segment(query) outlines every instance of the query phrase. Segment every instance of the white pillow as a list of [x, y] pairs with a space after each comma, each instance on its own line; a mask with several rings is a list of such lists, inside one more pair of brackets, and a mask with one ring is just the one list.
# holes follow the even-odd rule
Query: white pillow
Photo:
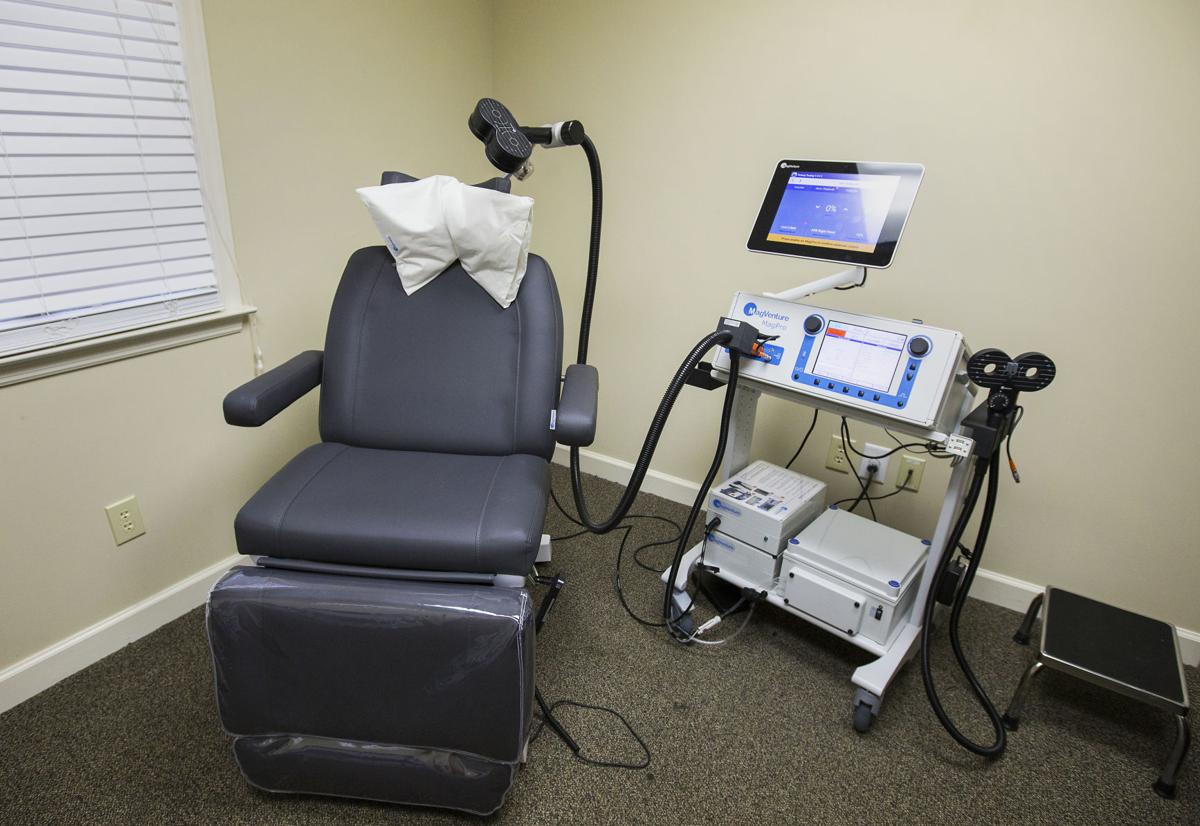
[[503, 307], [508, 307], [515, 298], [525, 272], [532, 227], [531, 214], [534, 199], [466, 185], [451, 176], [434, 176], [416, 181], [357, 189], [396, 262], [396, 267], [406, 293], [411, 295], [459, 259], [467, 273]]

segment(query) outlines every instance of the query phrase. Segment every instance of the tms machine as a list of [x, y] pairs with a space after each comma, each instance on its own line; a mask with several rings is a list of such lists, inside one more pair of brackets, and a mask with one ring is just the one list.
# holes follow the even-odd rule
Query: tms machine
[[[729, 314], [772, 336], [760, 358], [743, 358], [720, 478], [764, 492], [765, 498], [730, 499], [728, 483], [709, 492], [706, 515], [717, 525], [682, 558], [674, 579], [673, 608], [681, 617], [691, 598], [684, 588], [696, 566], [877, 656], [854, 672], [854, 728], [864, 732], [878, 714], [888, 685], [919, 645], [922, 606], [929, 595], [940, 559], [930, 548], [943, 548], [967, 479], [963, 462], [951, 475], [937, 523], [925, 537], [909, 536], [841, 506], [826, 507], [824, 485], [807, 484], [808, 478], [776, 466], [748, 467], [758, 400], [766, 394], [828, 412], [844, 419], [876, 425], [906, 437], [916, 452], [963, 439], [963, 423], [978, 392], [967, 377], [968, 350], [961, 333], [924, 324], [819, 307], [800, 300], [821, 291], [865, 284], [869, 268], [889, 266], [923, 175], [919, 165], [840, 163], [787, 160], [778, 163], [748, 245], [751, 250], [856, 265], [827, 278], [778, 294], [736, 293]], [[887, 455], [855, 453], [843, 434], [846, 467], [864, 486], [862, 500], [871, 505], [872, 461], [883, 463]], [[718, 381], [728, 381], [730, 356], [719, 351], [710, 371]], [[783, 531], [769, 531], [759, 523], [784, 508]], [[802, 489], [794, 502], [777, 493], [789, 486]]]
[[[719, 477], [727, 481], [701, 489], [708, 525], [703, 540], [677, 558], [663, 577], [667, 590], [665, 611], [687, 638], [696, 635], [688, 615], [694, 598], [686, 591], [693, 570], [702, 570], [740, 589], [747, 600], [762, 601], [813, 624], [877, 657], [853, 673], [853, 727], [866, 732], [879, 712], [885, 692], [902, 666], [921, 648], [926, 687], [939, 718], [959, 743], [980, 754], [997, 755], [1005, 746], [1000, 717], [971, 673], [957, 640], [958, 616], [983, 551], [998, 481], [998, 450], [1020, 417], [1016, 392], [1041, 389], [1054, 377], [1054, 363], [1041, 354], [1028, 353], [1013, 359], [995, 349], [972, 354], [960, 332], [909, 321], [825, 308], [802, 301], [820, 291], [864, 286], [870, 269], [890, 265], [923, 174], [921, 165], [783, 160], [776, 167], [747, 246], [749, 250], [854, 265], [835, 274], [779, 294], [735, 293], [728, 317], [754, 325], [766, 338], [760, 354], [742, 358], [723, 348], [708, 368], [714, 384], [736, 385]], [[862, 490], [849, 507], [827, 503], [823, 483], [750, 457], [757, 403], [764, 394], [815, 408], [841, 418], [842, 462]], [[912, 536], [875, 522], [873, 501], [904, 491], [921, 465], [895, 473], [895, 486], [880, 495], [869, 491], [890, 458], [906, 450], [954, 462], [936, 522], [926, 536]], [[954, 607], [950, 628], [957, 657], [995, 728], [996, 744], [981, 747], [962, 736], [940, 707], [927, 657], [931, 615], [938, 600]], [[991, 479], [980, 535], [965, 571], [955, 558], [985, 475]], [[883, 427], [897, 446], [858, 450], [849, 436], [849, 420]], [[991, 392], [975, 413], [979, 386]], [[871, 518], [854, 512], [865, 501]]]

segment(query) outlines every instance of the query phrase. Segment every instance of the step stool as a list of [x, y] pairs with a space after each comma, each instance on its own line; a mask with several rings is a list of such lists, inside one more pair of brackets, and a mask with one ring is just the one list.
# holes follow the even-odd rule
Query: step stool
[[1033, 600], [1013, 640], [1025, 646], [1029, 643], [1031, 629], [1041, 607], [1044, 613], [1038, 653], [1022, 677], [1003, 720], [1007, 730], [1018, 729], [1021, 709], [1033, 679], [1046, 666], [1175, 714], [1176, 738], [1164, 769], [1152, 787], [1163, 798], [1174, 799], [1176, 791], [1176, 779], [1190, 744], [1187, 689], [1175, 626], [1050, 586]]

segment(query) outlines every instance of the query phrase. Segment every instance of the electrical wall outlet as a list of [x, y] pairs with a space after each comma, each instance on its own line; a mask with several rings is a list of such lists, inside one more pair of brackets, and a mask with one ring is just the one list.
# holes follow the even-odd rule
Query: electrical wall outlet
[[873, 458], [855, 457], [858, 462], [858, 474], [861, 479], [866, 480], [868, 476], [868, 468], [872, 465], [877, 466], [877, 472], [871, 476], [872, 483], [883, 485], [888, 477], [888, 472], [891, 456], [883, 456], [890, 448], [874, 444], [868, 443], [860, 451], [870, 457], [881, 457]]
[[[843, 473], [850, 473], [851, 466], [846, 454], [841, 437], [835, 434], [831, 436], [831, 440], [828, 451], [825, 465], [828, 469]], [[856, 443], [851, 439], [848, 444], [856, 447]]]
[[142, 535], [146, 532], [139, 504], [136, 496], [130, 496], [126, 498], [108, 506], [105, 509], [113, 536], [117, 545], [123, 544], [137, 537]]
[[[910, 454], [901, 454], [896, 477], [896, 487], [915, 492], [919, 490], [927, 460]], [[911, 478], [907, 477], [911, 470]]]

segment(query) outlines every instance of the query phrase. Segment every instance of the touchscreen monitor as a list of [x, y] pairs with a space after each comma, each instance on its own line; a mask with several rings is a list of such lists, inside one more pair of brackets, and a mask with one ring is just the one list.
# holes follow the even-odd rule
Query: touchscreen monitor
[[785, 160], [777, 165], [748, 244], [751, 250], [854, 265], [880, 268], [889, 266], [901, 235], [923, 174], [923, 167], [918, 164]]

